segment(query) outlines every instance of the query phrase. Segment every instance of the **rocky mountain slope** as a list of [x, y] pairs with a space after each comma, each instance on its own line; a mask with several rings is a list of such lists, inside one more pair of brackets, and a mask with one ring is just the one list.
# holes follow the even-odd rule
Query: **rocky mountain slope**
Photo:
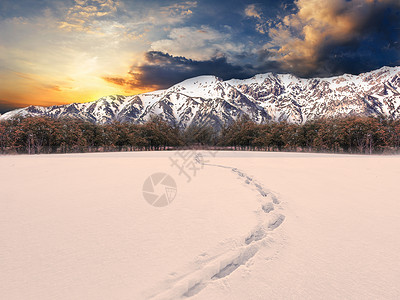
[[345, 75], [327, 78], [318, 78], [304, 79], [288, 74], [279, 74], [269, 73], [257, 75], [249, 79], [241, 80], [234, 79], [225, 81], [213, 76], [202, 76], [189, 79], [175, 85], [167, 89], [131, 96], [122, 96], [118, 95], [104, 97], [92, 102], [45, 107], [35, 106], [10, 111], [0, 116], [0, 121], [21, 116], [41, 116], [77, 118], [101, 124], [114, 121], [142, 123], [146, 121], [153, 115], [159, 115], [169, 122], [184, 127], [193, 124], [210, 124], [215, 127], [220, 127], [223, 123], [228, 123], [245, 114], [249, 115], [255, 122], [260, 123], [270, 120], [279, 121], [284, 120], [295, 123], [300, 123], [320, 117], [338, 117], [351, 115], [400, 117], [400, 67], [384, 67], [377, 70], [357, 75]]

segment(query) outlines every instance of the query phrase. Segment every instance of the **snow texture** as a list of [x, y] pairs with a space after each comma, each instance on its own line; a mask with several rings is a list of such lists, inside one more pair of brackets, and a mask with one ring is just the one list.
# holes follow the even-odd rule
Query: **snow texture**
[[[398, 187], [400, 157], [252, 152], [198, 152], [195, 160], [199, 170], [189, 183], [171, 164], [170, 158], [177, 152], [153, 152], [0, 156], [1, 197], [0, 202], [0, 293], [4, 299], [279, 299], [399, 299], [400, 263], [398, 257], [400, 242]], [[170, 205], [162, 208], [149, 205], [143, 197], [142, 188], [147, 177], [158, 172], [170, 174], [177, 183], [177, 196]]]

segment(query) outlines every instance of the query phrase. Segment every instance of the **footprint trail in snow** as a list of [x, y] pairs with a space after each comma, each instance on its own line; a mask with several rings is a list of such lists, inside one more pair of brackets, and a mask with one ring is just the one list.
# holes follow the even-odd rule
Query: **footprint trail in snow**
[[198, 269], [182, 276], [177, 279], [166, 289], [150, 297], [149, 299], [175, 299], [192, 297], [197, 294], [209, 284], [214, 281], [219, 280], [229, 275], [248, 262], [253, 257], [254, 257], [261, 247], [268, 243], [268, 232], [271, 232], [280, 226], [285, 221], [285, 216], [281, 213], [282, 211], [278, 197], [271, 191], [263, 187], [257, 180], [238, 169], [227, 166], [205, 163], [201, 154], [197, 154], [195, 160], [198, 164], [227, 169], [238, 175], [238, 179], [242, 181], [254, 194], [260, 203], [258, 212], [259, 220], [258, 225], [243, 239], [242, 243], [236, 246], [235, 248], [214, 257], [205, 263]]

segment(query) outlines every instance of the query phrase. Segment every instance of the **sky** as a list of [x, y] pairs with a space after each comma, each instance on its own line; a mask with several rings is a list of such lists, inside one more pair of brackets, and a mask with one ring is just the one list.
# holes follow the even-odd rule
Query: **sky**
[[294, 0], [275, 1], [199, 0], [195, 1], [145, 0], [0, 0], [0, 113], [19, 107], [34, 105], [53, 105], [92, 101], [104, 96], [113, 94], [130, 95], [166, 88], [185, 79], [201, 75], [215, 75], [225, 80], [233, 78], [248, 78], [260, 73], [291, 73], [301, 77], [325, 77], [347, 73], [357, 74], [386, 66], [400, 66], [400, 0]]

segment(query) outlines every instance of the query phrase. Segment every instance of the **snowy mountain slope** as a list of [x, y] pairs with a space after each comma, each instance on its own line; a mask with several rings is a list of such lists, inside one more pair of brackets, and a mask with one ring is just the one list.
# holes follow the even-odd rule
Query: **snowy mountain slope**
[[260, 74], [248, 79], [242, 80], [235, 79], [224, 81], [214, 76], [200, 76], [186, 80], [167, 89], [133, 96], [123, 96], [117, 95], [104, 97], [92, 102], [45, 107], [35, 106], [14, 110], [0, 116], [0, 121], [20, 116], [48, 116], [56, 118], [65, 117], [80, 119], [102, 124], [114, 121], [144, 123], [154, 114], [162, 116], [166, 120], [181, 127], [186, 127], [191, 124], [201, 124], [208, 123], [216, 127], [232, 121], [245, 114], [249, 115], [255, 122], [260, 123], [270, 120], [300, 123], [323, 116], [328, 117], [337, 117], [351, 115], [400, 117], [400, 67], [383, 67], [383, 68], [356, 76], [347, 74], [328, 78], [318, 78], [304, 79], [288, 74], [276, 74], [272, 73]]

